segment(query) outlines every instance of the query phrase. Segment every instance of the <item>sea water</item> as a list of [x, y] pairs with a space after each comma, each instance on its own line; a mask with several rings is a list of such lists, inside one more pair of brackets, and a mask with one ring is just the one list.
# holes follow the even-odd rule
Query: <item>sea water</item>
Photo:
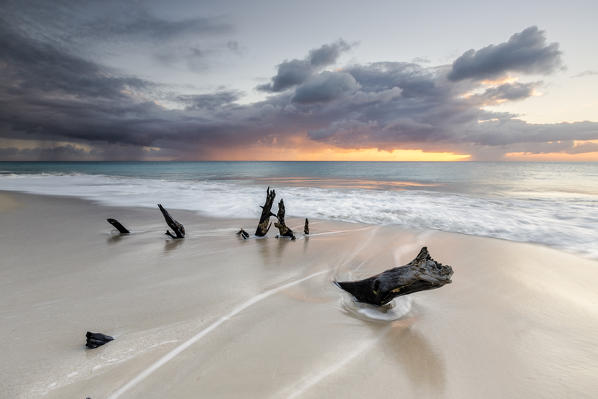
[[93, 200], [108, 205], [154, 207], [160, 202], [169, 208], [194, 210], [209, 216], [230, 218], [259, 217], [267, 185], [277, 190], [278, 198], [284, 198], [287, 215], [373, 224], [394, 224], [413, 229], [430, 229], [546, 245], [593, 258], [598, 258], [598, 163], [457, 162], [453, 163], [415, 162], [0, 162], [0, 190], [11, 190], [37, 194], [72, 196]]

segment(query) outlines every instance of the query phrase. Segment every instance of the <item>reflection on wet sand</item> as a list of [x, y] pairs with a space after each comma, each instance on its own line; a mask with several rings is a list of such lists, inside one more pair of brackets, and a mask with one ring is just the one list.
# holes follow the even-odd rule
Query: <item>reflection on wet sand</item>
[[186, 239], [171, 239], [165, 241], [164, 250], [165, 254], [181, 246], [185, 240]]
[[383, 336], [378, 345], [385, 354], [395, 359], [407, 376], [407, 380], [413, 385], [413, 391], [419, 391], [423, 389], [427, 389], [434, 392], [443, 392], [445, 385], [445, 365], [441, 356], [434, 351], [424, 335], [417, 331], [415, 324], [417, 320], [413, 317], [393, 322], [389, 332]]

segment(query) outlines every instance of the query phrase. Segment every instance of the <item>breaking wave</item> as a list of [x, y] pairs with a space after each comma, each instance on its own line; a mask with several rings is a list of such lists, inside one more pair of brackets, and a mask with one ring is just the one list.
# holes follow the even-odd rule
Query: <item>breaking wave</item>
[[[287, 184], [282, 179], [276, 189], [280, 197], [284, 198], [288, 215], [371, 224], [394, 224], [417, 229], [428, 229], [542, 244], [598, 259], [598, 199], [594, 196], [576, 196], [566, 200], [548, 197], [517, 198], [506, 196], [483, 197], [469, 193], [434, 191], [421, 187], [416, 190], [387, 190], [345, 187], [306, 187]], [[260, 209], [257, 205], [263, 202], [266, 186], [235, 180], [175, 180], [84, 174], [7, 174], [0, 174], [0, 189], [47, 195], [72, 196], [92, 200], [107, 205], [153, 207], [160, 202], [170, 208], [197, 211], [208, 216], [230, 218], [253, 218], [259, 216]]]

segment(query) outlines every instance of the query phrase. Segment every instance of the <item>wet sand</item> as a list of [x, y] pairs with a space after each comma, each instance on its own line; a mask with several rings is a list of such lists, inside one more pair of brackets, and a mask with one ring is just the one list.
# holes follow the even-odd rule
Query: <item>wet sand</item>
[[[538, 246], [462, 235], [427, 231], [406, 231], [394, 226], [375, 226], [310, 220], [312, 235], [293, 242], [276, 238], [273, 230], [267, 239], [242, 240], [234, 235], [240, 226], [253, 233], [256, 220], [223, 220], [207, 218], [192, 212], [171, 210], [171, 214], [185, 225], [189, 237], [174, 242], [163, 235], [166, 227], [157, 209], [106, 207], [78, 199], [0, 193], [0, 228], [2, 259], [0, 270], [0, 398], [184, 398], [195, 397], [228, 398], [414, 397], [421, 398], [594, 398], [598, 393], [598, 262]], [[410, 261], [424, 244], [436, 260], [454, 267], [453, 283], [438, 290], [416, 293], [398, 300], [390, 314], [358, 307], [330, 281], [362, 278]], [[84, 348], [86, 330], [114, 335], [115, 341], [92, 351]], [[114, 217], [135, 232], [128, 236], [114, 236], [105, 218]], [[302, 220], [290, 218], [289, 225], [301, 232]]]

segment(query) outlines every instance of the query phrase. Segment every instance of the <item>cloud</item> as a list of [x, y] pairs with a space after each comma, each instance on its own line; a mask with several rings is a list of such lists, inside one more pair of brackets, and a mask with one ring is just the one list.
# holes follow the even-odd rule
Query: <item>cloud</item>
[[328, 102], [336, 99], [346, 93], [354, 91], [359, 87], [354, 77], [348, 73], [338, 72], [330, 72], [326, 71], [315, 76], [311, 77], [304, 83], [296, 89], [292, 101], [296, 103], [308, 104], [322, 102]]
[[583, 77], [592, 76], [598, 75], [598, 71], [591, 70], [587, 70], [572, 76], [572, 78], [579, 78]]
[[178, 101], [185, 103], [188, 110], [206, 109], [213, 110], [219, 107], [232, 103], [240, 98], [240, 93], [233, 91], [221, 91], [216, 93], [196, 95], [182, 95], [177, 97]]
[[312, 49], [304, 59], [294, 59], [289, 61], [285, 61], [278, 65], [277, 74], [272, 78], [270, 83], [258, 86], [259, 90], [271, 92], [280, 92], [302, 83], [315, 72], [324, 67], [334, 64], [342, 53], [350, 49], [351, 45], [341, 39], [336, 42], [330, 44], [326, 44], [316, 49]]
[[533, 95], [535, 88], [539, 86], [542, 82], [531, 82], [527, 83], [506, 83], [499, 86], [486, 89], [483, 93], [470, 97], [473, 101], [477, 101], [483, 105], [491, 105], [509, 101], [523, 100]]
[[7, 21], [17, 21], [25, 31], [33, 36], [47, 40], [74, 43], [89, 43], [89, 39], [104, 41], [147, 41], [158, 42], [172, 40], [180, 37], [194, 35], [222, 35], [233, 31], [233, 26], [220, 17], [191, 17], [176, 19], [169, 19], [157, 16], [150, 9], [148, 3], [132, 0], [105, 0], [100, 3], [82, 0], [57, 0], [50, 2], [42, 0], [30, 0], [26, 2], [9, 0], [3, 4], [3, 13]]
[[448, 78], [453, 81], [458, 81], [466, 79], [473, 79], [477, 80], [501, 77], [510, 72], [515, 72], [527, 74], [547, 74], [553, 72], [562, 66], [561, 53], [558, 43], [547, 44], [544, 31], [539, 30], [535, 25], [511, 36], [508, 41], [497, 45], [490, 45], [479, 50], [469, 50], [454, 61]]
[[[336, 71], [327, 70], [349, 46], [342, 40], [310, 51], [305, 58], [282, 62], [268, 86], [271, 95], [259, 102], [243, 104], [241, 93], [233, 89], [220, 88], [216, 91], [190, 94], [177, 92], [176, 88], [121, 73], [23, 30], [3, 19], [0, 28], [0, 139], [73, 143], [34, 149], [3, 148], [0, 159], [201, 159], [225, 158], [228, 150], [252, 147], [292, 147], [301, 142], [314, 146], [328, 146], [347, 149], [367, 148], [467, 152], [477, 159], [496, 159], [509, 152], [557, 151], [573, 153], [595, 151], [596, 147], [590, 140], [598, 140], [598, 124], [594, 122], [551, 124], [529, 124], [508, 113], [485, 110], [482, 105], [522, 100], [530, 96], [540, 82], [507, 83], [491, 88], [477, 79], [450, 79], [454, 66], [424, 66], [408, 62], [383, 62], [347, 65]], [[176, 102], [179, 106], [171, 110], [160, 104]], [[464, 93], [479, 93], [467, 98]]]

